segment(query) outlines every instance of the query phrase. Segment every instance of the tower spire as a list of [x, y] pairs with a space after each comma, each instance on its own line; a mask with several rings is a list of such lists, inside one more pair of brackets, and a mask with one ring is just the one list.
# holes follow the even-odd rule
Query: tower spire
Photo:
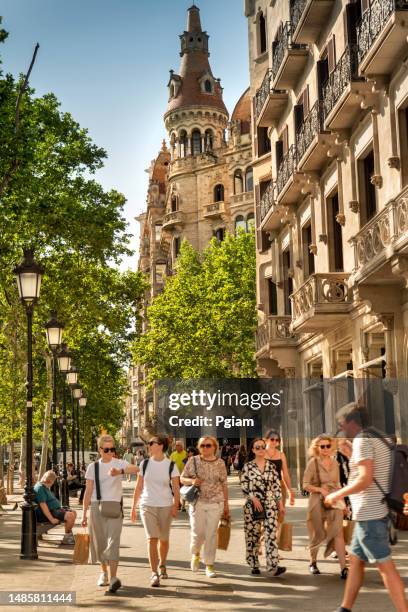
[[194, 4], [188, 9], [187, 24], [187, 32], [192, 33], [197, 33], [202, 32], [201, 22], [200, 17], [200, 9]]

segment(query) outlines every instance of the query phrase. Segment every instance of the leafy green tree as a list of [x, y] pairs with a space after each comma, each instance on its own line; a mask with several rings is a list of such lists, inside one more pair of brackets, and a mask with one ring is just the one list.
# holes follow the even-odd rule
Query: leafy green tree
[[248, 377], [255, 376], [254, 348], [254, 337], [256, 326], [255, 296], [256, 292], [255, 252], [254, 235], [241, 232], [237, 236], [229, 235], [220, 243], [214, 238], [202, 254], [197, 253], [187, 241], [183, 241], [177, 262], [175, 275], [168, 278], [163, 292], [155, 297], [147, 312], [149, 328], [146, 333], [137, 337], [133, 345], [133, 353], [135, 362], [146, 366], [149, 383], [162, 378], [203, 378]]

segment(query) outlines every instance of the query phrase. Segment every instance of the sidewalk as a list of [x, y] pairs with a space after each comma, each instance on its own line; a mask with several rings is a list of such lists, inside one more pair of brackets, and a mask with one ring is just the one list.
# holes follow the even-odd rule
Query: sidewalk
[[[242, 515], [242, 498], [236, 478], [232, 477], [230, 483], [233, 529], [229, 551], [218, 551], [217, 560], [218, 578], [210, 580], [202, 573], [192, 574], [189, 568], [189, 532], [187, 515], [182, 512], [173, 524], [168, 569], [170, 577], [159, 589], [149, 587], [150, 571], [147, 564], [144, 533], [140, 523], [132, 525], [128, 517], [133, 486], [125, 483], [125, 509], [126, 515], [122, 537], [121, 562], [119, 575], [124, 586], [116, 595], [106, 595], [104, 589], [96, 586], [98, 571], [96, 566], [76, 566], [71, 563], [73, 547], [57, 546], [59, 528], [54, 529], [48, 538], [53, 541], [39, 542], [39, 561], [23, 561], [19, 560], [21, 510], [0, 515], [0, 562], [1, 590], [76, 591], [76, 606], [58, 606], [58, 610], [71, 610], [109, 611], [113, 609], [154, 611], [185, 610], [232, 610], [242, 612], [264, 608], [277, 611], [292, 611], [299, 608], [304, 612], [333, 612], [340, 602], [344, 584], [340, 579], [338, 564], [332, 560], [318, 562], [323, 575], [311, 576], [308, 572], [305, 520], [306, 498], [297, 498], [295, 508], [288, 509], [288, 520], [294, 524], [294, 548], [292, 553], [283, 553], [282, 563], [289, 569], [284, 576], [273, 581], [263, 577], [252, 577], [246, 564]], [[376, 569], [368, 569], [365, 584], [353, 612], [385, 612], [393, 610]], [[408, 587], [408, 532], [400, 532], [400, 542], [393, 550], [395, 559]], [[18, 610], [49, 610], [47, 606], [14, 606]], [[13, 606], [1, 606], [0, 610], [9, 612]], [[78, 508], [74, 499], [73, 508]]]

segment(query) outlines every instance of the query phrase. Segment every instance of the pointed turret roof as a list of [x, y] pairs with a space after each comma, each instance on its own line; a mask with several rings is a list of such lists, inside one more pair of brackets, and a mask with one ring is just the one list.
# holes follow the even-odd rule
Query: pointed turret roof
[[[208, 40], [210, 36], [202, 29], [199, 9], [195, 4], [188, 9], [187, 22], [187, 30], [180, 35], [181, 47], [181, 62], [179, 75], [170, 70], [170, 86], [173, 81], [176, 85], [176, 95], [170, 98], [166, 114], [180, 108], [202, 105], [211, 107], [228, 115], [222, 96], [222, 88], [219, 79], [214, 78], [209, 61]], [[210, 80], [212, 91], [206, 91], [204, 84], [205, 80]]]

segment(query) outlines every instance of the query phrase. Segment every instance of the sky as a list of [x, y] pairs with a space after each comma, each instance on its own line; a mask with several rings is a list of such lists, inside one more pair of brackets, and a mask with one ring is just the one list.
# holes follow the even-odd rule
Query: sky
[[[171, 67], [178, 73], [180, 58], [179, 36], [186, 27], [186, 12], [193, 0], [2, 0], [0, 7], [4, 27], [10, 35], [0, 50], [4, 71], [18, 74], [26, 71], [36, 42], [41, 46], [30, 82], [38, 96], [52, 91], [60, 101], [62, 110], [70, 112], [79, 123], [88, 130], [95, 143], [107, 150], [108, 158], [104, 168], [98, 172], [97, 178], [106, 189], [116, 188], [127, 197], [125, 213], [133, 239], [130, 248], [138, 250], [138, 223], [133, 219], [145, 209], [148, 176], [145, 171], [156, 156], [166, 135], [163, 119], [168, 97], [167, 84]], [[210, 61], [215, 78], [219, 77], [224, 88], [224, 100], [230, 113], [249, 82], [247, 32], [242, 0], [195, 0], [201, 11], [202, 28], [210, 34]], [[123, 268], [136, 267], [137, 255], [123, 261]]]

